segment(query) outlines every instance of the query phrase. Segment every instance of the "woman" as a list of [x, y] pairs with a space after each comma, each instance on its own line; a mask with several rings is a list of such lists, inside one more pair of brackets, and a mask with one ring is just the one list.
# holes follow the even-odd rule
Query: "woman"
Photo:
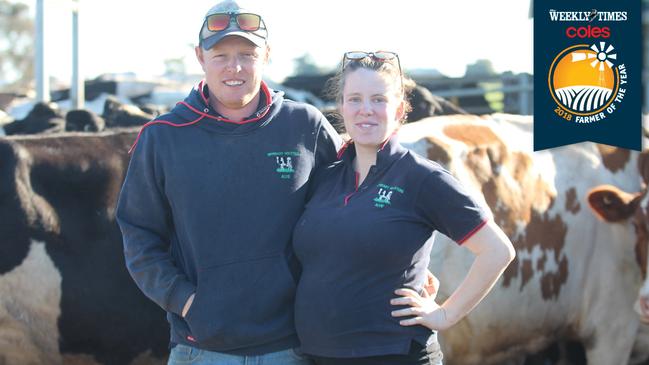
[[[340, 160], [316, 175], [310, 200], [294, 231], [294, 249], [303, 269], [296, 295], [296, 327], [305, 353], [311, 355], [317, 365], [368, 364], [429, 364], [425, 345], [432, 332], [448, 328], [467, 314], [488, 292], [515, 255], [511, 243], [491, 219], [489, 211], [481, 207], [451, 175], [437, 164], [427, 160], [402, 147], [397, 141], [396, 132], [408, 109], [403, 78], [397, 55], [391, 52], [347, 52], [334, 86], [346, 129], [351, 138], [339, 154]], [[442, 305], [419, 295], [424, 289], [431, 245], [427, 240], [434, 230], [444, 233], [474, 253], [476, 258], [464, 281]]]

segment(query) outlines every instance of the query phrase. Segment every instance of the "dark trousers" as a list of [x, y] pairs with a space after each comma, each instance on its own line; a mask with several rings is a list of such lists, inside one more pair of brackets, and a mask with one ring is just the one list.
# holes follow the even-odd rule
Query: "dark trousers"
[[331, 358], [327, 357], [311, 356], [316, 365], [427, 365], [431, 364], [428, 356], [436, 354], [428, 354], [426, 348], [417, 342], [413, 341], [408, 354], [389, 355], [352, 358]]

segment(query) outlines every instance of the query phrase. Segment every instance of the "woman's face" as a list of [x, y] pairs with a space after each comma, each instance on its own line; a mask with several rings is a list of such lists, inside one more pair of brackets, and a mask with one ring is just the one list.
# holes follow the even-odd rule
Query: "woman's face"
[[370, 147], [378, 149], [383, 143], [396, 129], [399, 125], [399, 121], [403, 115], [404, 104], [400, 96], [400, 85], [388, 75], [384, 75], [374, 70], [363, 68], [359, 68], [345, 75], [341, 110], [347, 132], [357, 146]]

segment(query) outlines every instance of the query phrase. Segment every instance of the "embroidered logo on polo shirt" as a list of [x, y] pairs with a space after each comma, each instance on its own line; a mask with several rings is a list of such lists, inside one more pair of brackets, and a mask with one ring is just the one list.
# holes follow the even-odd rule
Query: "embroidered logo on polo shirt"
[[295, 171], [293, 167], [296, 159], [296, 157], [300, 156], [300, 153], [296, 151], [288, 151], [286, 152], [271, 152], [267, 153], [267, 157], [274, 158], [276, 168], [275, 171], [279, 174], [281, 179], [291, 179]]
[[404, 194], [404, 189], [400, 187], [396, 186], [392, 186], [381, 183], [377, 185], [378, 189], [377, 196], [372, 200], [375, 202], [374, 206], [380, 208], [391, 205], [391, 201], [393, 194], [395, 191], [401, 194]]

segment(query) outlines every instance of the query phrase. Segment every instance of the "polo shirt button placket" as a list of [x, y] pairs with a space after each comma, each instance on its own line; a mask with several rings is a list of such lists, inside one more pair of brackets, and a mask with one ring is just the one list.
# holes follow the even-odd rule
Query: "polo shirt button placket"
[[361, 190], [366, 190], [369, 185], [370, 179], [372, 177], [375, 175], [377, 170], [376, 165], [372, 165], [374, 166], [371, 166], [365, 179], [361, 185], [362, 188], [358, 189]]
[[357, 172], [355, 172], [355, 182], [354, 191], [353, 191], [345, 196], [343, 206], [347, 206], [348, 203], [350, 198], [356, 193], [357, 193], [362, 186], [364, 185], [362, 183], [360, 187], [358, 184], [359, 180], [359, 173]]

